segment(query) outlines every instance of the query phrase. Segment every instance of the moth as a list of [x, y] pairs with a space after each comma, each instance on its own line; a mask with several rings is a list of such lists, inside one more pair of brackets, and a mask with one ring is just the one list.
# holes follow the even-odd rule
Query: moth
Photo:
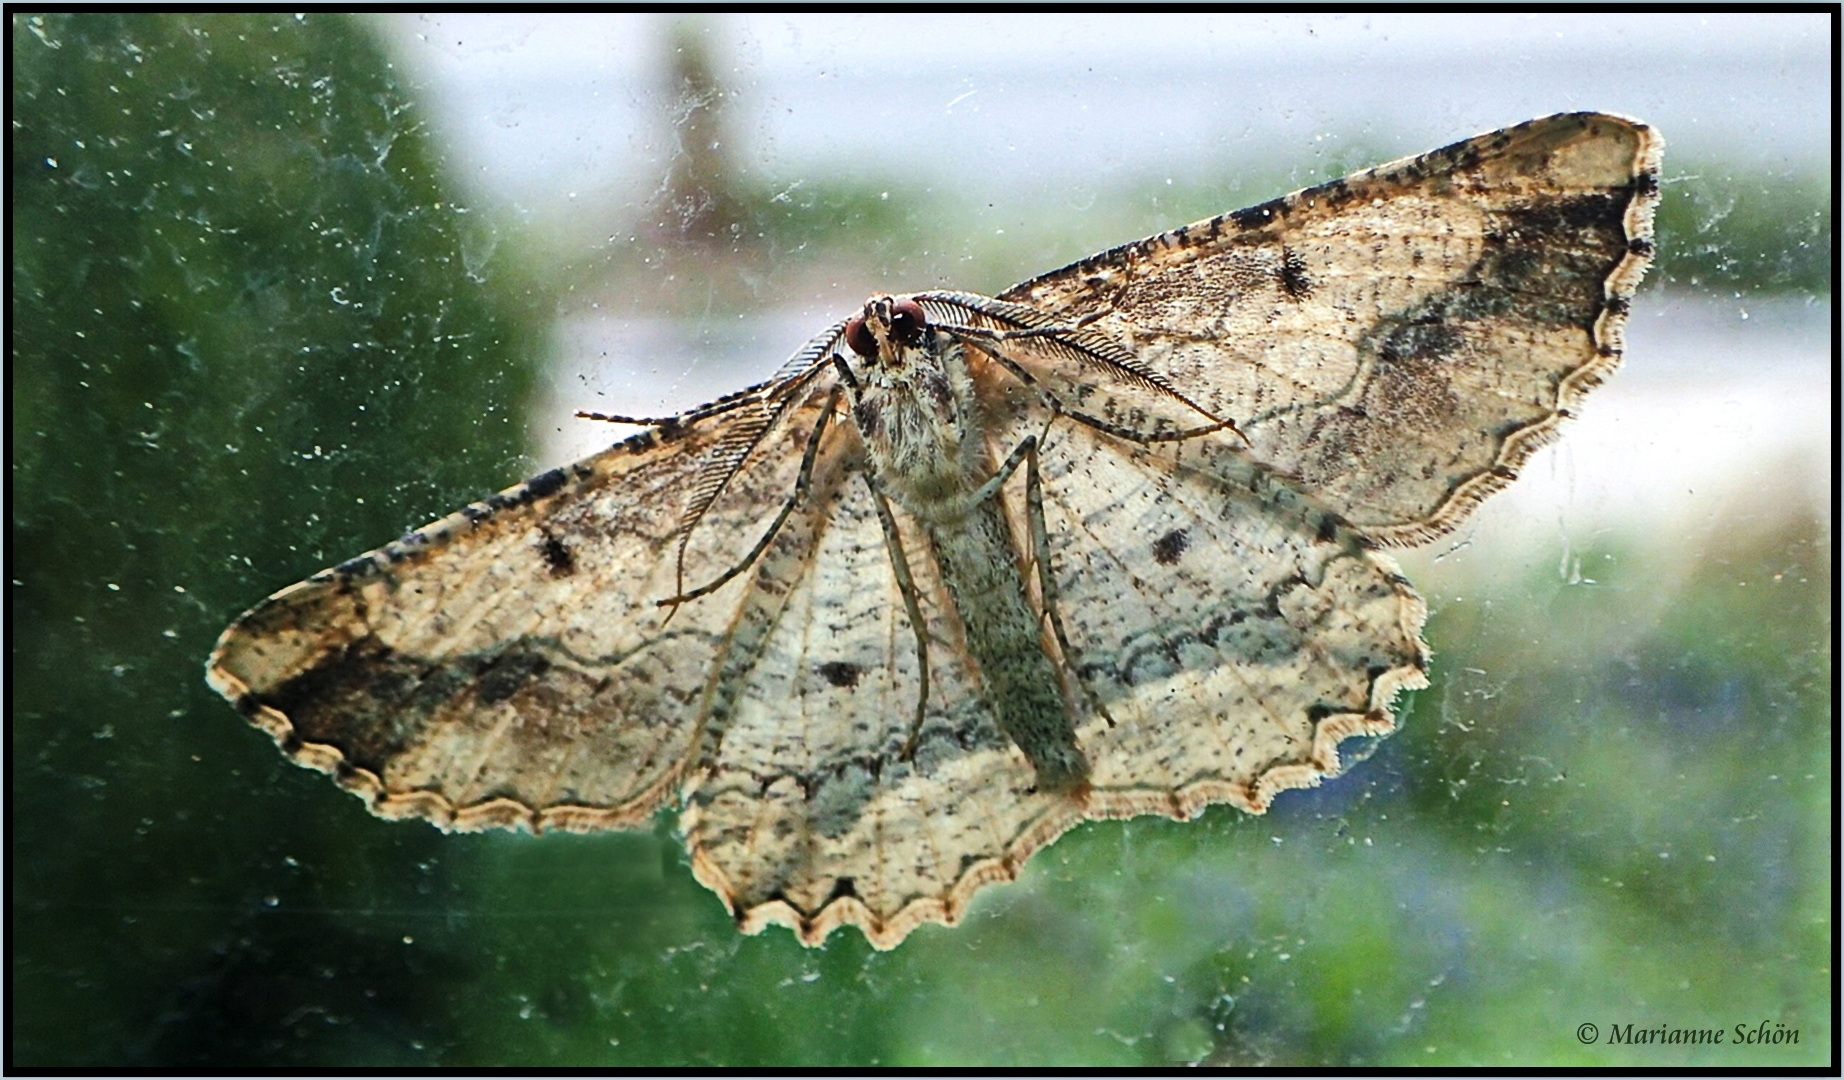
[[845, 923], [887, 949], [923, 922], [956, 923], [982, 885], [1015, 878], [1032, 854], [1081, 820], [1155, 814], [1186, 820], [1214, 802], [1261, 814], [1280, 792], [1338, 774], [1340, 741], [1392, 732], [1397, 694], [1426, 685], [1425, 606], [1382, 549], [1440, 537], [1500, 488], [1619, 363], [1629, 302], [1650, 259], [1662, 139], [1643, 122], [1576, 112], [1537, 119], [1097, 254], [989, 297], [950, 290], [874, 296], [800, 349], [774, 378], [672, 418], [636, 419], [646, 430], [580, 462], [552, 470], [274, 594], [232, 623], [209, 658], [208, 681], [297, 763], [326, 772], [383, 818], [423, 818], [444, 829], [596, 830], [639, 826], [673, 804], [696, 877], [720, 896], [745, 933], [784, 923], [811, 946]]

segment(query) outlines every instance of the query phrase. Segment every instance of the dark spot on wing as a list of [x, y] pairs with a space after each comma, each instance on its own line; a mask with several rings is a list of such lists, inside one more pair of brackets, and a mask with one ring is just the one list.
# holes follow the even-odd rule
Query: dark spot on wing
[[505, 700], [513, 696], [531, 679], [544, 673], [550, 666], [550, 661], [541, 655], [529, 652], [509, 650], [487, 662], [479, 674], [477, 696], [481, 702], [490, 704]]
[[1171, 565], [1180, 558], [1189, 545], [1187, 531], [1181, 528], [1172, 530], [1156, 540], [1153, 546], [1153, 554], [1156, 562], [1162, 565]]
[[1561, 198], [1544, 199], [1494, 212], [1484, 237], [1485, 256], [1477, 270], [1477, 280], [1500, 290], [1523, 294], [1521, 309], [1544, 309], [1544, 321], [1561, 324], [1580, 320], [1580, 308], [1600, 299], [1600, 287], [1627, 250], [1625, 212], [1634, 195], [1598, 192]]
[[366, 718], [398, 711], [392, 706], [400, 706], [419, 680], [416, 666], [369, 637], [324, 656], [320, 663], [273, 688], [259, 699], [289, 718], [294, 728], [289, 737], [296, 750], [302, 742], [321, 742], [337, 744], [347, 757], [376, 772], [384, 761], [400, 752], [411, 738], [407, 725], [394, 723], [350, 724], [348, 718], [356, 715]]
[[856, 664], [839, 661], [832, 661], [818, 665], [816, 672], [828, 681], [833, 686], [841, 688], [854, 688], [862, 676], [863, 668]]
[[563, 541], [548, 533], [543, 533], [538, 547], [553, 577], [567, 577], [575, 572], [576, 568], [573, 554]]
[[1338, 713], [1342, 710], [1321, 703], [1317, 703], [1308, 707], [1306, 711], [1308, 719], [1316, 724], [1330, 716]]
[[1327, 512], [1321, 516], [1316, 537], [1319, 543], [1331, 543], [1336, 539], [1339, 526], [1343, 523], [1343, 519], [1335, 513]]
[[855, 880], [851, 877], [837, 877], [825, 903], [830, 903], [835, 900], [848, 897], [856, 898]]
[[1305, 259], [1297, 252], [1289, 248], [1283, 248], [1281, 264], [1277, 277], [1282, 290], [1290, 299], [1299, 300], [1310, 294], [1313, 284], [1307, 272]]
[[[396, 651], [368, 636], [322, 654], [313, 666], [263, 693], [260, 701], [285, 715], [291, 728], [283, 736], [284, 750], [296, 755], [309, 744], [335, 748], [349, 766], [382, 777], [408, 752], [437, 743], [447, 748], [484, 744], [468, 740], [493, 739], [500, 783], [483, 789], [532, 805], [597, 799], [535, 777], [536, 791], [520, 791], [514, 765], [555, 761], [562, 753], [604, 730], [615, 717], [631, 717], [647, 724], [658, 712], [658, 694], [624, 679], [616, 690], [602, 673], [582, 671], [553, 641], [523, 638], [487, 652], [445, 656], [424, 656]], [[458, 778], [452, 774], [433, 778], [429, 789], [453, 795], [445, 786]]]
[[1598, 229], [1619, 233], [1624, 233], [1624, 215], [1628, 199], [1611, 193], [1591, 193], [1539, 203], [1521, 212], [1527, 227], [1540, 233], [1575, 232]]

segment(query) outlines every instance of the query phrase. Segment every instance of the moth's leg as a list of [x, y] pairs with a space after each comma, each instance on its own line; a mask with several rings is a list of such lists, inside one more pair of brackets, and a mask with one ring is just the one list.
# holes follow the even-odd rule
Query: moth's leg
[[1097, 695], [1082, 677], [1059, 610], [1059, 596], [1049, 564], [1049, 543], [1042, 502], [1042, 486], [1038, 463], [1039, 436], [1031, 435], [1022, 440], [990, 480], [974, 493], [973, 499], [976, 503], [994, 496], [1022, 463], [1026, 470], [1026, 501], [1031, 543], [1030, 560], [1038, 577], [1044, 612], [1072, 678], [1094, 710], [1112, 726], [1115, 722]]
[[766, 549], [795, 508], [809, 494], [812, 474], [825, 430], [839, 397], [839, 390], [834, 388], [816, 423], [802, 458], [794, 489], [768, 528], [748, 553], [739, 561], [717, 578], [700, 587], [655, 602], [656, 606], [673, 608], [713, 592], [750, 567]]
[[900, 535], [884, 494], [880, 491], [871, 473], [865, 472], [863, 476], [871, 493], [899, 589], [912, 630], [916, 645], [919, 689], [915, 715], [899, 756], [903, 761], [912, 759], [924, 719], [930, 684], [926, 628], [921, 615], [917, 598], [918, 594], [903, 548]]
[[[831, 369], [826, 364], [816, 363], [775, 384], [753, 388], [686, 415], [700, 417], [740, 411], [744, 412], [711, 452], [709, 461], [701, 467], [695, 490], [695, 505], [687, 510], [678, 531], [674, 589], [684, 592], [684, 558], [692, 532], [762, 440], [774, 427], [796, 392], [821, 372]], [[815, 430], [821, 432], [840, 392], [835, 386]], [[754, 553], [731, 573], [747, 567], [754, 557]], [[811, 457], [809, 453], [805, 471], [811, 469]], [[757, 410], [754, 416], [748, 414], [752, 406]], [[775, 526], [785, 520], [786, 512]]]
[[1001, 465], [993, 477], [974, 492], [970, 502], [977, 504], [993, 497], [1021, 464], [1028, 460], [1035, 460], [1038, 443], [1038, 436], [1032, 435], [1024, 438]]
[[1044, 611], [1071, 678], [1087, 700], [1092, 709], [1112, 727], [1116, 722], [1091, 686], [1082, 676], [1078, 657], [1069, 640], [1060, 612], [1060, 596], [1050, 564], [1050, 550], [1046, 520], [1043, 507], [1042, 486], [1038, 454], [1034, 445], [1026, 460], [1026, 507], [1030, 533], [1031, 559], [1036, 569]]

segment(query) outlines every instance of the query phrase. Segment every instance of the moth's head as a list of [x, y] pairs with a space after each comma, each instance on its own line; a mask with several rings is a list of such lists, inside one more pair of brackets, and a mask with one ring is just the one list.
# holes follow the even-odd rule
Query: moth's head
[[904, 350], [916, 348], [922, 344], [927, 325], [926, 317], [921, 306], [914, 298], [879, 295], [867, 299], [861, 314], [855, 316], [845, 325], [844, 336], [849, 347], [862, 358], [873, 363], [895, 363]]

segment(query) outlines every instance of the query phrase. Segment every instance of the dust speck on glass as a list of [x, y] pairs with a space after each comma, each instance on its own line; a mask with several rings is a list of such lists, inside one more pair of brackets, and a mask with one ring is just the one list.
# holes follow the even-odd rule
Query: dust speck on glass
[[1642, 122], [1577, 112], [1535, 120], [1112, 249], [991, 296], [942, 291], [875, 297], [801, 348], [775, 379], [669, 418], [582, 414], [650, 429], [595, 456], [549, 471], [271, 596], [225, 631], [208, 665], [209, 682], [299, 763], [329, 774], [384, 818], [422, 817], [446, 829], [590, 830], [644, 826], [662, 803], [676, 803], [696, 877], [721, 897], [745, 932], [785, 923], [811, 946], [845, 923], [890, 949], [924, 921], [958, 923], [980, 887], [1014, 878], [1034, 853], [1082, 820], [1155, 814], [1185, 820], [1215, 802], [1262, 814], [1276, 795], [1340, 772], [1339, 742], [1391, 732], [1398, 692], [1426, 686], [1425, 604], [1380, 549], [1444, 536], [1516, 471], [1620, 362], [1630, 301], [1650, 259], [1662, 140]]

